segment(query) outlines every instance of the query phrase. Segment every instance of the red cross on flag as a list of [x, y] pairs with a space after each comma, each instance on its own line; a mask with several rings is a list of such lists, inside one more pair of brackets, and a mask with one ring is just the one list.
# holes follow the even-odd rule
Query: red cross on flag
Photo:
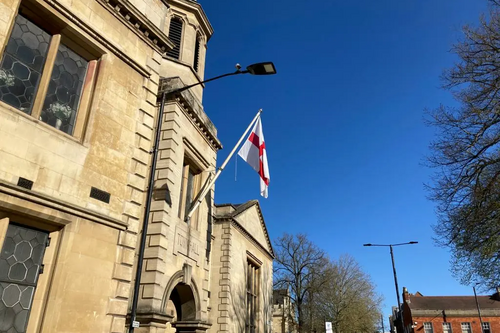
[[260, 176], [260, 187], [261, 195], [266, 198], [268, 197], [268, 188], [270, 177], [264, 138], [260, 116], [259, 116], [248, 138], [237, 154], [242, 157]]

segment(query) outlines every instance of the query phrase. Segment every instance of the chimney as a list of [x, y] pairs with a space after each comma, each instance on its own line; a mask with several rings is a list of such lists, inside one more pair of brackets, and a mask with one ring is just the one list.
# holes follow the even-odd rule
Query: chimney
[[411, 303], [410, 298], [410, 293], [409, 295], [408, 291], [406, 287], [403, 287], [403, 301], [409, 303]]

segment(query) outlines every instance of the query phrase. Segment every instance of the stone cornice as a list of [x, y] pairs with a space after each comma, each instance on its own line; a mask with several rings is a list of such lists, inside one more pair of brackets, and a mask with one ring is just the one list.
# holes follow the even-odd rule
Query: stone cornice
[[217, 219], [226, 218], [231, 218], [235, 219], [241, 214], [245, 212], [253, 206], [257, 206], [257, 213], [258, 213], [262, 229], [263, 229], [266, 240], [269, 247], [269, 251], [273, 257], [274, 256], [274, 252], [265, 221], [263, 217], [262, 211], [258, 200], [251, 200], [243, 204], [238, 205], [228, 204], [217, 204], [216, 207], [231, 206], [233, 209], [233, 211], [223, 214], [215, 215]]
[[171, 49], [175, 46], [161, 30], [157, 27], [143, 14], [139, 11], [127, 0], [96, 0], [111, 13], [126, 25], [138, 36], [154, 48], [156, 48], [160, 53], [164, 53]]
[[262, 250], [262, 253], [266, 254], [268, 258], [272, 260], [274, 259], [274, 255], [251, 235], [236, 219], [232, 218], [224, 218], [226, 217], [220, 218], [214, 215], [214, 221], [215, 223], [219, 223], [230, 222], [232, 226], [239, 230], [242, 235], [246, 238], [254, 245]]
[[[411, 309], [411, 314], [413, 318], [418, 317], [438, 317], [442, 316], [444, 312], [447, 317], [466, 317], [477, 318], [478, 314], [477, 309], [459, 310], [437, 310], [415, 309]], [[481, 315], [484, 317], [500, 317], [500, 312], [496, 309], [485, 309], [481, 308]]]
[[[103, 47], [108, 49], [108, 50], [130, 66], [140, 74], [145, 77], [149, 77], [151, 75], [147, 69], [116, 46], [114, 43], [104, 36], [92, 26], [77, 16], [68, 8], [58, 0], [47, 1], [43, 0], [30, 0], [25, 3], [31, 2], [41, 6], [46, 10], [57, 16], [61, 16], [76, 26], [76, 32], [90, 42], [99, 49], [102, 49], [102, 53], [105, 53]], [[94, 39], [97, 43], [92, 42]]]
[[[167, 101], [172, 99], [179, 103], [182, 107], [193, 123], [203, 136], [212, 148], [216, 151], [222, 148], [222, 144], [217, 137], [217, 130], [212, 122], [205, 113], [202, 106], [195, 97], [189, 90], [186, 90], [168, 97]], [[172, 91], [184, 87], [185, 85], [179, 77], [173, 77], [169, 78], [161, 78], [159, 90], [158, 99], [161, 100], [162, 93]]]
[[[35, 216], [57, 223], [55, 224], [64, 225], [72, 222], [71, 215], [116, 228], [120, 230], [127, 230], [127, 224], [120, 220], [115, 219], [90, 210], [82, 207], [77, 206], [35, 191], [25, 189], [12, 184], [0, 180], [0, 207], [5, 209], [29, 216]], [[31, 204], [31, 208], [27, 207]]]

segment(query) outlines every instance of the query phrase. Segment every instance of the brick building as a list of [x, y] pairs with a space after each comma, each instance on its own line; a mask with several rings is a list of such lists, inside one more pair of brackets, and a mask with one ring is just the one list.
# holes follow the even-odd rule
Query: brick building
[[[403, 290], [403, 301], [402, 310], [403, 326], [398, 329], [398, 333], [402, 332], [409, 333], [494, 333], [500, 332], [500, 296], [499, 291], [489, 296], [477, 296], [477, 306], [475, 296], [425, 296], [418, 292], [411, 295], [405, 287]], [[481, 321], [482, 320], [483, 330], [481, 328]], [[480, 321], [479, 312], [481, 313], [481, 319]]]

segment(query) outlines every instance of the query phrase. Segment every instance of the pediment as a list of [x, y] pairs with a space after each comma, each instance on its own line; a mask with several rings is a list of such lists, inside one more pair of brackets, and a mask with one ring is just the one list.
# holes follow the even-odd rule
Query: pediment
[[257, 200], [253, 200], [240, 205], [229, 205], [219, 206], [216, 210], [222, 214], [218, 214], [217, 218], [232, 218], [246, 234], [250, 235], [259, 245], [265, 249], [274, 257], [274, 254], [269, 236], [259, 203]]

